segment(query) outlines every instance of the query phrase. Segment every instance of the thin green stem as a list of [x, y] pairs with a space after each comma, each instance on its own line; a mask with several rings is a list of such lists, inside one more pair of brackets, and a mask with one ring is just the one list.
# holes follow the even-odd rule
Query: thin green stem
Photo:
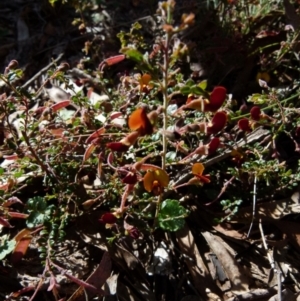
[[156, 203], [156, 209], [154, 221], [153, 227], [153, 231], [155, 231], [156, 228], [158, 223], [158, 216], [160, 209], [162, 200], [162, 196], [164, 195], [160, 194]]
[[[299, 92], [295, 94], [294, 95], [280, 101], [279, 104], [284, 104], [289, 101], [295, 98], [300, 96], [300, 92]], [[231, 118], [231, 121], [238, 120], [245, 117], [249, 117], [250, 115], [250, 113], [246, 113], [248, 114], [241, 115]], [[267, 110], [276, 106], [278, 106], [278, 103], [277, 102], [264, 108], [264, 110]]]
[[16, 94], [16, 95], [21, 96], [22, 96], [18, 90], [12, 85], [6, 77], [1, 74], [0, 75], [0, 79], [6, 83]]

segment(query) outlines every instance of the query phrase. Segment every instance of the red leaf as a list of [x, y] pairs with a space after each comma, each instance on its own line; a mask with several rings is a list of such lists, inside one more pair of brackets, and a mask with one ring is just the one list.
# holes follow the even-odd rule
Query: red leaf
[[25, 228], [23, 229], [19, 232], [17, 234], [14, 238], [15, 241], [16, 239], [16, 243], [17, 242], [23, 238], [31, 235], [31, 231], [29, 229]]
[[65, 129], [63, 128], [57, 128], [55, 129], [48, 129], [49, 132], [54, 136], [58, 138], [62, 138], [64, 135]]
[[83, 288], [84, 288], [90, 291], [94, 294], [105, 295], [105, 293], [100, 287], [99, 289], [95, 287], [95, 286], [88, 283], [77, 278], [72, 275], [69, 274], [65, 272], [65, 270], [57, 266], [56, 264], [52, 263], [53, 267], [54, 266], [69, 279]]
[[10, 296], [10, 297], [15, 298], [17, 298], [23, 294], [33, 291], [36, 289], [36, 286], [27, 286], [29, 287], [25, 287], [17, 291], [12, 293]]
[[[85, 282], [86, 283], [100, 290], [103, 285], [107, 279], [108, 279], [111, 274], [111, 260], [108, 253], [106, 252], [105, 252], [99, 265], [95, 270], [87, 279]], [[85, 301], [86, 299], [91, 300], [92, 300], [95, 294], [94, 292], [90, 290], [86, 290], [84, 294], [83, 287], [85, 286], [81, 286], [81, 287], [77, 289], [73, 295], [67, 300], [70, 301]]]
[[112, 57], [111, 57], [104, 60], [105, 63], [109, 66], [116, 64], [124, 60], [125, 59], [125, 55], [117, 55]]
[[117, 118], [121, 117], [124, 115], [120, 112], [114, 112], [110, 115], [110, 119], [113, 120]]
[[105, 145], [113, 151], [120, 152], [126, 152], [129, 148], [129, 146], [124, 144], [125, 143], [119, 142], [110, 142]]
[[11, 256], [11, 261], [13, 265], [15, 265], [19, 263], [24, 256], [32, 239], [32, 236], [30, 235], [26, 235], [19, 240], [18, 240], [14, 250]]
[[18, 159], [18, 155], [16, 154], [12, 154], [14, 155], [3, 155], [3, 158], [7, 160], [17, 160]]
[[13, 226], [8, 222], [9, 221], [1, 217], [0, 218], [0, 225], [4, 226], [2, 227], [13, 228]]
[[193, 99], [192, 100], [188, 98], [187, 102], [188, 103], [181, 108], [184, 109], [194, 109], [201, 112], [204, 111], [204, 110], [208, 104], [207, 102], [208, 101], [201, 98]]
[[53, 112], [55, 112], [70, 105], [71, 101], [69, 100], [64, 100], [62, 101], [52, 105], [50, 108], [51, 108]]
[[5, 201], [3, 201], [5, 202], [1, 205], [5, 207], [9, 207], [14, 204], [18, 203], [24, 205], [22, 201], [19, 198], [15, 197], [11, 197]]
[[105, 134], [106, 129], [103, 127], [99, 129], [93, 133], [86, 139], [85, 143], [88, 144], [94, 140], [95, 138], [99, 138], [99, 136], [103, 134], [104, 132]]
[[5, 183], [1, 185], [0, 186], [0, 190], [7, 191], [9, 187], [9, 183]]
[[133, 132], [132, 132], [122, 139], [121, 138], [120, 142], [125, 145], [130, 146], [134, 144], [135, 144], [135, 143], [140, 135], [140, 132], [139, 131], [135, 131]]
[[90, 158], [91, 154], [92, 154], [96, 147], [96, 145], [92, 143], [92, 144], [89, 145], [86, 150], [83, 157], [83, 163]]
[[270, 30], [263, 30], [259, 32], [256, 36], [256, 38], [260, 38], [258, 39], [265, 38], [271, 36], [275, 36], [279, 35], [279, 32], [278, 31]]
[[14, 218], [27, 219], [29, 215], [27, 214], [16, 212], [8, 212], [8, 215], [12, 218]]
[[50, 277], [50, 281], [49, 286], [47, 290], [48, 291], [52, 291], [55, 287], [56, 286], [58, 285], [55, 278], [53, 274], [51, 274]]

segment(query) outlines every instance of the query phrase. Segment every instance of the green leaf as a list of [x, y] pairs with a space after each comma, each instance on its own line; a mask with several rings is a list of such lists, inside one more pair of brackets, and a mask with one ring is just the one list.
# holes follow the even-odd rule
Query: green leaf
[[180, 229], [184, 226], [185, 222], [184, 218], [188, 215], [188, 210], [181, 206], [179, 202], [175, 200], [168, 199], [163, 201], [161, 205], [161, 209], [158, 215], [158, 222], [160, 227], [164, 230], [172, 231], [176, 231]]
[[194, 85], [195, 85], [195, 83], [192, 79], [188, 79], [185, 84], [185, 85], [190, 87]]
[[48, 206], [47, 207], [47, 203], [44, 198], [37, 196], [38, 197], [31, 198], [28, 200], [27, 205], [29, 213], [30, 213], [26, 221], [26, 224], [28, 228], [32, 228], [44, 223], [46, 221], [50, 219], [53, 213], [56, 207], [52, 205]]
[[195, 86], [191, 86], [190, 89], [191, 93], [195, 94], [196, 95], [204, 95], [206, 94], [204, 90], [199, 87], [198, 85], [193, 85]]
[[207, 80], [205, 80], [201, 81], [198, 85], [198, 87], [202, 89], [202, 90], [206, 90], [207, 86]]
[[180, 91], [183, 95], [187, 95], [191, 93], [191, 90], [189, 86], [185, 86], [181, 88]]
[[45, 219], [45, 214], [36, 212], [32, 212], [29, 216], [26, 221], [26, 224], [28, 228], [33, 228], [39, 225], [43, 224], [43, 223]]
[[4, 235], [6, 236], [2, 236], [0, 240], [1, 240], [0, 249], [0, 260], [4, 259], [6, 256], [7, 255], [13, 251], [15, 247], [16, 243], [16, 241], [14, 240], [8, 240], [8, 236]]
[[142, 28], [142, 25], [138, 22], [136, 22], [132, 25], [131, 30], [131, 31], [134, 30], [138, 30]]
[[63, 109], [61, 109], [58, 113], [59, 118], [60, 118], [65, 121], [67, 121], [73, 117], [74, 115], [74, 111], [65, 109], [64, 107]]
[[135, 49], [131, 49], [133, 48], [126, 50], [124, 53], [127, 57], [128, 58], [138, 63], [142, 63], [144, 59], [142, 53]]
[[168, 152], [166, 154], [166, 158], [167, 160], [172, 162], [176, 159], [177, 153], [173, 151]]
[[143, 54], [136, 49], [132, 48], [124, 48], [120, 51], [125, 54], [127, 58], [132, 60], [139, 64], [139, 68], [141, 68], [141, 70], [153, 73], [153, 66], [147, 62], [147, 55], [144, 56]]
[[51, 5], [54, 6], [55, 2], [59, 1], [57, 0], [48, 0]]

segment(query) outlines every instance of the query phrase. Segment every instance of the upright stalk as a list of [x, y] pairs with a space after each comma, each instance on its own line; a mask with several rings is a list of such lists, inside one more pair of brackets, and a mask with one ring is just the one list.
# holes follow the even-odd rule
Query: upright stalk
[[[164, 58], [162, 74], [163, 76], [161, 88], [162, 88], [163, 100], [163, 133], [167, 130], [168, 124], [168, 119], [167, 110], [169, 99], [168, 95], [168, 91], [169, 71], [168, 73], [169, 65], [169, 52], [170, 44], [172, 36], [172, 32], [170, 30], [166, 30], [165, 39], [164, 43], [162, 48], [164, 52]], [[162, 143], [163, 147], [162, 154], [162, 169], [165, 170], [166, 166], [167, 141], [165, 133], [162, 136]], [[167, 13], [165, 25], [171, 25], [172, 19], [173, 0], [167, 0]], [[155, 230], [158, 220], [158, 216], [162, 200], [162, 191], [158, 198], [156, 205], [156, 209], [153, 228]]]
[[[167, 107], [168, 105], [168, 94], [167, 90], [168, 84], [168, 77], [169, 59], [168, 48], [169, 50], [170, 35], [168, 32], [166, 35], [165, 47], [164, 62], [163, 67], [164, 65], [163, 78], [163, 90], [162, 88], [163, 96], [163, 132], [165, 133], [166, 129], [167, 131], [168, 123]], [[162, 169], [164, 169], [165, 171], [166, 163], [167, 143], [167, 138], [165, 134], [163, 134], [162, 139], [163, 148], [162, 157]]]
[[[169, 75], [168, 71], [169, 67], [169, 51], [170, 43], [172, 35], [172, 31], [166, 30], [166, 38], [163, 46], [164, 52], [163, 74], [162, 90], [163, 98], [163, 132], [165, 133], [167, 129], [168, 125], [168, 117], [167, 113], [168, 101], [169, 101], [168, 96], [168, 79]], [[162, 157], [162, 169], [165, 170], [166, 164], [167, 142], [167, 138], [165, 134], [164, 133], [163, 135], [162, 142], [163, 146]], [[168, 3], [167, 8], [167, 12], [166, 25], [167, 25], [171, 24], [172, 18], [172, 0], [169, 0]]]

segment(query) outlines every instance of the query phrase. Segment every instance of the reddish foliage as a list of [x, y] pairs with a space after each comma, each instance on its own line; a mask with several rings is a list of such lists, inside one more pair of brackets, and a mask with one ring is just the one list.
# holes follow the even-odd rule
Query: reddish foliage
[[72, 100], [64, 100], [62, 101], [52, 105], [50, 108], [51, 108], [53, 112], [57, 112], [57, 111], [70, 105], [71, 101]]
[[85, 143], [87, 144], [91, 142], [95, 139], [100, 137], [101, 134], [105, 133], [106, 129], [103, 127], [99, 129], [93, 133], [86, 139]]
[[125, 143], [119, 142], [110, 142], [105, 145], [113, 151], [120, 152], [126, 152], [129, 148], [129, 146], [124, 144]]
[[20, 240], [18, 241], [14, 250], [12, 254], [11, 255], [11, 261], [13, 265], [15, 265], [19, 263], [22, 259], [26, 253], [29, 245], [32, 239], [32, 237], [30, 236], [28, 237], [24, 237]]
[[111, 57], [104, 60], [107, 65], [110, 66], [118, 63], [124, 60], [125, 59], [125, 55], [117, 55], [112, 57]]

